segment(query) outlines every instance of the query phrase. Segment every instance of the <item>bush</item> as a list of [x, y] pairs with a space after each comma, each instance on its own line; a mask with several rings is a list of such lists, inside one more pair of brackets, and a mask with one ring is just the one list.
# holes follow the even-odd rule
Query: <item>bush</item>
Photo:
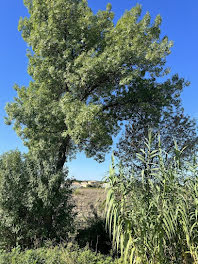
[[0, 254], [0, 264], [122, 264], [121, 260], [115, 259], [115, 260], [108, 256], [104, 256], [100, 254], [97, 254], [86, 248], [84, 249], [80, 249], [76, 246], [69, 247], [65, 248], [61, 246], [60, 247], [44, 248], [22, 251], [18, 248], [13, 249], [10, 253], [2, 252]]
[[18, 244], [23, 248], [30, 248], [34, 246], [39, 246], [43, 244], [45, 240], [51, 240], [57, 243], [63, 240], [67, 240], [69, 232], [73, 232], [73, 219], [74, 215], [72, 211], [73, 207], [70, 199], [71, 195], [70, 183], [66, 180], [67, 172], [61, 171], [57, 172], [52, 162], [44, 163], [35, 158], [25, 157], [18, 151], [12, 151], [1, 156], [0, 161], [0, 216], [1, 220], [0, 227], [0, 248], [10, 249]]

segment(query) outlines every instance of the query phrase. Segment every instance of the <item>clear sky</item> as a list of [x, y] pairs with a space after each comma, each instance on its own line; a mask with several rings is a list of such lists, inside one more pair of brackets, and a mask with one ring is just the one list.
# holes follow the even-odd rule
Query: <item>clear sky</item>
[[[186, 112], [192, 116], [198, 118], [198, 88], [197, 90], [198, 79], [198, 0], [139, 0], [138, 3], [142, 4], [143, 12], [149, 11], [153, 19], [157, 14], [161, 14], [163, 19], [162, 30], [162, 36], [167, 35], [169, 39], [174, 41], [174, 46], [172, 49], [172, 53], [168, 58], [167, 65], [171, 67], [173, 73], [177, 72], [181, 76], [190, 81], [191, 85], [185, 89], [182, 95], [183, 103]], [[19, 17], [27, 15], [27, 11], [23, 5], [23, 0], [8, 0], [1, 1], [0, 10], [0, 23], [1, 27], [0, 40], [0, 153], [17, 148], [22, 151], [25, 151], [21, 141], [16, 135], [10, 126], [5, 126], [4, 121], [5, 112], [4, 110], [5, 104], [13, 99], [15, 92], [12, 88], [15, 82], [20, 85], [28, 85], [29, 78], [27, 72], [26, 44], [17, 29]], [[99, 164], [91, 159], [87, 159], [83, 154], [79, 154], [76, 159], [72, 161], [69, 165], [71, 175], [78, 179], [102, 179], [105, 174], [108, 170], [110, 162], [110, 155], [107, 155], [106, 162]], [[134, 6], [137, 2], [133, 0], [114, 0], [108, 1], [106, 0], [88, 0], [89, 5], [95, 13], [99, 9], [104, 9], [109, 1], [111, 3], [115, 14], [115, 22], [121, 17], [124, 11]]]

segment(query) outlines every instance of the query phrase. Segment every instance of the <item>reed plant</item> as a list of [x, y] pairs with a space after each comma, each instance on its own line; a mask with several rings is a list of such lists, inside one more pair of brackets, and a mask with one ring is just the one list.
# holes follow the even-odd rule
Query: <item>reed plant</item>
[[119, 252], [126, 263], [137, 264], [165, 264], [198, 263], [198, 180], [196, 159], [195, 158], [189, 163], [183, 164], [180, 158], [183, 150], [179, 150], [175, 143], [174, 157], [169, 160], [169, 154], [164, 152], [161, 147], [160, 137], [159, 140], [158, 149], [153, 149], [152, 143], [154, 137], [150, 131], [148, 139], [145, 142], [144, 146], [137, 155], [139, 160], [139, 170], [136, 170], [128, 175], [122, 165], [115, 165], [114, 158], [112, 160], [112, 165], [110, 169], [109, 182], [106, 204], [106, 223], [112, 237], [112, 241], [115, 249]]

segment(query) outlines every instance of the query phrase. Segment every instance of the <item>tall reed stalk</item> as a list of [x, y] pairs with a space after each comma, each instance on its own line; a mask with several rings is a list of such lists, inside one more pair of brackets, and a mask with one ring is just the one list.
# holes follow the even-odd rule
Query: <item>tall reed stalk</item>
[[171, 162], [168, 162], [168, 154], [161, 149], [160, 138], [159, 141], [159, 146], [157, 150], [152, 148], [152, 136], [149, 132], [149, 136], [145, 143], [144, 147], [137, 155], [140, 161], [139, 172], [134, 172], [127, 176], [123, 167], [115, 165], [113, 160], [110, 170], [108, 191], [106, 203], [106, 220], [107, 226], [112, 237], [114, 247], [120, 252], [126, 263], [137, 264], [168, 264], [172, 263], [177, 264], [185, 263], [187, 264], [198, 263], [198, 187], [197, 166], [195, 160], [190, 164], [181, 167], [180, 152], [175, 144], [175, 155]]

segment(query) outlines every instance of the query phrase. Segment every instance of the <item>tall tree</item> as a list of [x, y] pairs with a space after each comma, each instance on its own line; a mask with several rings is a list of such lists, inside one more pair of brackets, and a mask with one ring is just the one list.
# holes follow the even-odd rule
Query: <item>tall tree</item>
[[28, 72], [32, 79], [27, 87], [14, 86], [18, 94], [13, 102], [7, 105], [6, 110], [8, 115], [7, 124], [14, 123], [14, 128], [31, 152], [38, 151], [43, 158], [54, 157], [58, 169], [62, 168], [65, 162], [75, 151], [84, 150], [88, 158], [92, 156], [101, 162], [112, 143], [112, 136], [117, 134], [120, 129], [122, 121], [138, 116], [139, 108], [143, 112], [149, 112], [152, 116], [159, 115], [163, 107], [179, 104], [179, 95], [186, 83], [176, 75], [162, 82], [162, 77], [169, 73], [165, 67], [166, 57], [170, 52], [172, 44], [167, 37], [160, 38], [160, 31], [161, 17], [157, 16], [152, 23], [149, 13], [142, 17], [140, 4], [126, 12], [115, 25], [113, 21], [114, 16], [109, 3], [105, 11], [99, 11], [95, 15], [89, 7], [86, 0], [25, 0], [24, 2], [29, 12], [29, 17], [21, 18], [19, 22], [19, 29], [22, 33], [22, 37], [30, 47], [27, 55], [29, 59]]

